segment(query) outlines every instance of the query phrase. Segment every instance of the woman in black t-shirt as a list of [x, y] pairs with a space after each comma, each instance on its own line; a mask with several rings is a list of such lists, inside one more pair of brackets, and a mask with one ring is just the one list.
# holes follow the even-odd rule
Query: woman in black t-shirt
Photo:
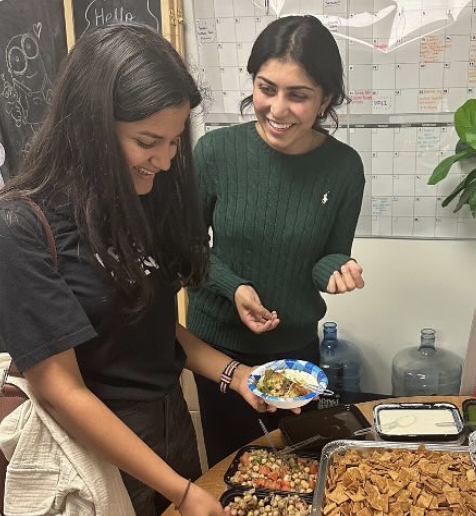
[[[202, 101], [196, 85], [171, 45], [150, 29], [137, 25], [115, 25], [92, 29], [82, 36], [63, 64], [48, 115], [32, 141], [30, 150], [16, 175], [0, 193], [0, 338], [46, 410], [71, 436], [121, 469], [137, 515], [157, 516], [172, 500], [184, 515], [224, 515], [219, 503], [199, 487], [186, 481], [200, 474], [194, 432], [178, 381], [184, 366], [217, 382], [231, 359], [210, 347], [176, 323], [175, 293], [182, 285], [199, 286], [207, 274], [206, 233], [197, 210], [190, 155], [189, 114]], [[232, 363], [230, 388], [240, 393], [256, 410], [267, 411], [246, 386], [250, 368]], [[40, 220], [21, 196], [28, 196], [42, 207], [55, 236], [58, 267], [53, 264]]]

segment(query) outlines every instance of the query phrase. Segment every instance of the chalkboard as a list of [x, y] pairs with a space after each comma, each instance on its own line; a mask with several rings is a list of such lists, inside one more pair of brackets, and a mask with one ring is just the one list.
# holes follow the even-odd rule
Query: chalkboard
[[28, 149], [28, 142], [36, 129], [42, 121], [52, 97], [52, 86], [60, 60], [67, 54], [63, 0], [2, 0], [0, 4], [0, 142], [5, 152], [0, 147], [0, 171], [4, 180], [10, 175], [18, 163], [21, 153]]
[[161, 9], [160, 0], [73, 0], [73, 10], [75, 33], [77, 39], [89, 28], [107, 24], [120, 22], [129, 23], [142, 23], [150, 26], [158, 32], [161, 32]]
[[5, 145], [5, 141], [2, 135], [2, 131], [0, 129], [0, 189], [4, 183], [4, 179], [10, 177], [10, 174], [7, 161], [6, 154]]

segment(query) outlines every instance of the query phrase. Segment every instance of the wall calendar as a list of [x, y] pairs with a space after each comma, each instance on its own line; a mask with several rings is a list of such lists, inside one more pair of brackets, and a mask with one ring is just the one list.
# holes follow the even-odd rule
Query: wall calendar
[[443, 159], [453, 153], [458, 138], [453, 125], [454, 111], [468, 99], [476, 97], [476, 0], [194, 0], [194, 18], [199, 59], [198, 68], [199, 79], [211, 94], [206, 109], [205, 130], [240, 122], [250, 118], [239, 114], [240, 100], [250, 94], [252, 85], [246, 67], [253, 42], [264, 27], [278, 17], [296, 14], [309, 14], [317, 17], [332, 31], [340, 50], [346, 73], [346, 91], [352, 101], [339, 109], [339, 128], [333, 135], [355, 148], [360, 154], [364, 163], [366, 183], [363, 205], [356, 236], [398, 238], [476, 238], [476, 224], [466, 207], [455, 215], [450, 207], [442, 208], [441, 202], [476, 164], [455, 165], [446, 180], [435, 186], [428, 186], [427, 181], [435, 166]]

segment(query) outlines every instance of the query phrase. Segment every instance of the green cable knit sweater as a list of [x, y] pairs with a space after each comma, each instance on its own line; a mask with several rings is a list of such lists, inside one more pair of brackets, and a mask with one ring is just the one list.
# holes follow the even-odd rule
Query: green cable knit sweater
[[[309, 344], [316, 336], [317, 322], [325, 315], [326, 305], [318, 291], [325, 291], [331, 274], [350, 259], [351, 246], [361, 206], [365, 179], [361, 159], [352, 148], [330, 136], [319, 148], [301, 155], [289, 155], [277, 152], [266, 144], [256, 131], [255, 124], [251, 122], [212, 131], [201, 138], [194, 149], [195, 165], [206, 224], [214, 230], [210, 277], [206, 286], [197, 291], [189, 291], [190, 299], [187, 324], [191, 332], [213, 345], [249, 354], [264, 354], [291, 351]], [[240, 284], [252, 284], [266, 309], [276, 310], [281, 321], [276, 329], [259, 335], [252, 332], [241, 322], [234, 304], [234, 292]]]

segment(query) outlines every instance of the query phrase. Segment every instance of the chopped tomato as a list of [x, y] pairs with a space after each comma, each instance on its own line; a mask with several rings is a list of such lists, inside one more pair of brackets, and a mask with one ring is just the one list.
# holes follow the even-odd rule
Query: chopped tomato
[[[240, 457], [240, 462], [238, 470], [231, 479], [233, 483], [239, 484], [260, 489], [278, 490], [288, 492], [292, 491], [307, 492], [314, 489], [316, 484], [315, 480], [318, 467], [316, 460], [308, 457], [291, 456], [279, 461], [274, 458], [272, 453], [265, 450], [257, 450], [243, 453]], [[301, 484], [303, 480], [307, 482], [305, 489]], [[291, 488], [291, 478], [295, 479]], [[246, 479], [242, 478], [246, 474]]]
[[280, 489], [284, 491], [289, 491], [290, 489], [290, 483], [287, 481], [281, 480], [280, 485]]
[[271, 471], [267, 466], [264, 465], [260, 467], [259, 470], [260, 473], [266, 476], [268, 476]]

